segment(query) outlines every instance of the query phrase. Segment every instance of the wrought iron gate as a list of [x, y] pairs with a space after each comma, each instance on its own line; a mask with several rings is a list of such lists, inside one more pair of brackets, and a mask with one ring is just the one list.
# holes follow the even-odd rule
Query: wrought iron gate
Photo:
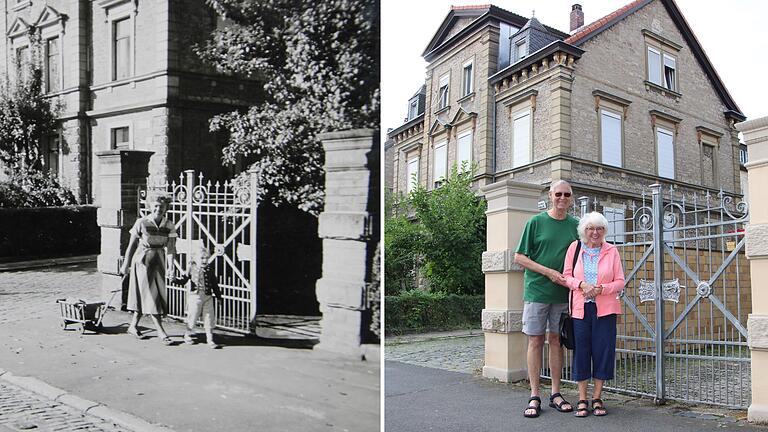
[[[179, 182], [150, 186], [150, 190], [168, 195], [172, 200], [166, 217], [174, 222], [178, 235], [176, 244], [177, 254], [173, 267], [176, 275], [187, 268], [195, 250], [202, 242], [211, 252], [212, 265], [219, 280], [223, 299], [216, 304], [217, 327], [245, 333], [253, 330], [257, 309], [256, 249], [257, 243], [257, 173], [250, 173], [249, 181], [206, 182], [201, 172], [197, 177], [192, 169], [179, 175]], [[183, 318], [186, 314], [186, 288], [172, 283], [173, 275], [169, 273], [167, 277], [167, 292], [170, 317]], [[139, 190], [139, 215], [147, 214], [146, 204], [147, 190]]]
[[[622, 295], [623, 315], [618, 319], [615, 379], [605, 383], [605, 387], [614, 391], [650, 396], [660, 403], [667, 399], [698, 402], [735, 408], [748, 408], [751, 398], [751, 367], [746, 325], [751, 308], [751, 296], [749, 266], [744, 253], [745, 239], [743, 229], [749, 218], [746, 201], [737, 203], [724, 194], [687, 197], [657, 184], [651, 186], [650, 199], [645, 193], [639, 204], [633, 202], [622, 216], [610, 218], [606, 240], [617, 245], [623, 260], [626, 282]], [[580, 199], [579, 213], [584, 214], [591, 205], [597, 209], [597, 200], [590, 201], [586, 197]], [[570, 359], [566, 358], [563, 379], [571, 379]]]

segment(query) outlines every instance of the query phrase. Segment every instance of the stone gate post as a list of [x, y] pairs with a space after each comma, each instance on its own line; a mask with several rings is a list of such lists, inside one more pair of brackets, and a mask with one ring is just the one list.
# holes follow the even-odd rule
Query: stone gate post
[[742, 132], [748, 148], [749, 161], [746, 165], [748, 172], [748, 185], [752, 185], [749, 192], [750, 221], [746, 229], [746, 254], [750, 262], [752, 307], [752, 312], [748, 318], [748, 343], [751, 350], [751, 404], [748, 410], [748, 421], [768, 424], [768, 376], [761, 373], [768, 368], [768, 287], [765, 282], [768, 278], [768, 192], [753, 185], [763, 185], [768, 183], [768, 116], [737, 124], [737, 129]]
[[322, 314], [320, 342], [315, 348], [371, 358], [378, 358], [378, 344], [366, 344], [371, 318], [367, 289], [370, 282], [375, 248], [379, 240], [380, 174], [380, 149], [378, 132], [370, 129], [361, 129], [328, 133], [320, 135], [325, 152], [325, 207], [319, 218], [318, 233], [323, 242], [322, 278], [317, 282], [316, 292]]
[[526, 339], [522, 331], [523, 291], [523, 268], [514, 262], [514, 254], [526, 223], [530, 217], [539, 212], [537, 204], [543, 187], [506, 180], [481, 187], [487, 201], [487, 250], [482, 257], [482, 267], [485, 274], [485, 307], [482, 312], [482, 326], [485, 337], [485, 364], [483, 368], [483, 377], [495, 378], [503, 382], [518, 381], [527, 378], [526, 349]]
[[[101, 229], [101, 245], [97, 263], [98, 269], [102, 274], [102, 295], [105, 301], [109, 300], [111, 291], [121, 287], [121, 278], [118, 273], [122, 255], [126, 249], [130, 236], [128, 232], [137, 218], [138, 186], [146, 187], [149, 160], [153, 152], [132, 150], [110, 150], [96, 153], [100, 165], [99, 184], [101, 188], [100, 205], [97, 211], [97, 222]], [[119, 309], [123, 304], [123, 297], [116, 296], [111, 305]]]

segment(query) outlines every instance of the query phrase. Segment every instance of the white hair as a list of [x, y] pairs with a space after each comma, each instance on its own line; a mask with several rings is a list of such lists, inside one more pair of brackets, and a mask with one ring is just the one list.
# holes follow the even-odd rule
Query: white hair
[[577, 230], [579, 238], [582, 242], [587, 243], [586, 230], [587, 226], [599, 227], [601, 226], [605, 228], [605, 235], [609, 234], [608, 233], [608, 222], [604, 215], [598, 212], [594, 211], [583, 215], [579, 222]]
[[549, 191], [551, 192], [557, 187], [563, 184], [567, 185], [570, 189], [572, 189], [570, 183], [564, 180], [556, 180], [556, 181], [550, 184]]

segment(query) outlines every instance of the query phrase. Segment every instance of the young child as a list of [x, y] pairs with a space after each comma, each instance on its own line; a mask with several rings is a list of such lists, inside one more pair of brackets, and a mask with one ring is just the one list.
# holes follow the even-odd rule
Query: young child
[[214, 270], [209, 265], [210, 251], [202, 245], [196, 256], [187, 273], [178, 278], [175, 282], [181, 284], [189, 282], [188, 313], [184, 342], [188, 344], [194, 344], [195, 325], [202, 312], [208, 347], [216, 349], [220, 346], [214, 342], [212, 329], [215, 321], [215, 305], [214, 298], [221, 300], [222, 297]]

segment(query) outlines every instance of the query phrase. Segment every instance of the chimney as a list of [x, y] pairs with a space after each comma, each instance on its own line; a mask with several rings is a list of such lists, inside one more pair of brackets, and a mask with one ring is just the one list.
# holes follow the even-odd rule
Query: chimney
[[579, 4], [572, 4], [572, 10], [570, 14], [570, 31], [573, 31], [578, 28], [584, 25], [584, 14], [582, 10], [582, 6]]

